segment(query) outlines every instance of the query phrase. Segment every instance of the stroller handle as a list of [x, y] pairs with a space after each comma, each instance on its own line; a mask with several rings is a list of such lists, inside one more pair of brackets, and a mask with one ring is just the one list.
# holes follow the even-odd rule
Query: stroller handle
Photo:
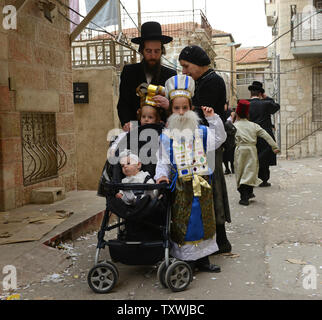
[[170, 185], [165, 182], [158, 184], [153, 184], [133, 183], [116, 183], [106, 182], [105, 185], [108, 188], [113, 188], [121, 190], [154, 190], [159, 189], [157, 190], [164, 189], [169, 189], [170, 187]]

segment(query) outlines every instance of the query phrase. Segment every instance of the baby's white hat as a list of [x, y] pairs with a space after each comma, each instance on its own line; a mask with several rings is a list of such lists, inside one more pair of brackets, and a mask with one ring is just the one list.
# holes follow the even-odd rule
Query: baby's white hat
[[195, 87], [195, 83], [192, 77], [185, 75], [177, 75], [170, 78], [166, 81], [165, 86], [166, 97], [170, 100], [174, 99], [175, 97], [182, 96], [187, 98], [190, 99], [194, 96]]
[[122, 151], [119, 156], [120, 162], [122, 158], [129, 157], [132, 161], [133, 159], [133, 163], [131, 160], [131, 164], [136, 164], [140, 162], [141, 162], [139, 158], [136, 154], [132, 153], [131, 150], [125, 149], [127, 150]]

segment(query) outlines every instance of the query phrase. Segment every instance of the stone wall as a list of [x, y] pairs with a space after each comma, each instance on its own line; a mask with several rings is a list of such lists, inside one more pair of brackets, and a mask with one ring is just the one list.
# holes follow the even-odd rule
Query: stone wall
[[[227, 99], [229, 102], [230, 106], [236, 107], [238, 95], [237, 91], [236, 74], [236, 48], [233, 46], [227, 46], [227, 44], [233, 42], [229, 35], [225, 37], [219, 37], [213, 38], [214, 45], [214, 49], [217, 55], [215, 58], [216, 68], [214, 69], [222, 70], [226, 71], [221, 73], [225, 81], [227, 90]], [[228, 71], [233, 71], [232, 73]]]
[[89, 104], [75, 104], [75, 120], [76, 134], [77, 156], [77, 186], [79, 190], [97, 190], [99, 180], [106, 158], [109, 143], [107, 140], [107, 135], [109, 131], [115, 128], [120, 128], [116, 107], [118, 100], [119, 81], [114, 67], [100, 67], [96, 68], [91, 68], [73, 69], [73, 82], [87, 82], [89, 87]]
[[[302, 68], [304, 66], [318, 64], [321, 58], [304, 58], [306, 59], [282, 60], [281, 63], [281, 70], [289, 70], [298, 69], [298, 70], [281, 75], [281, 132], [285, 134], [282, 134], [282, 150], [286, 149], [286, 125], [307, 111], [312, 110], [313, 101], [312, 100], [312, 67]], [[290, 131], [288, 134], [292, 134]]]
[[[0, 135], [0, 210], [8, 210], [29, 203], [32, 189], [47, 186], [64, 186], [67, 192], [76, 188], [76, 151], [75, 144], [74, 111], [72, 88], [71, 54], [69, 38], [69, 23], [59, 14], [51, 24], [38, 7], [36, 0], [29, 0], [17, 15], [17, 30], [4, 30], [1, 22], [0, 27], [0, 123], [1, 130]], [[58, 172], [58, 177], [28, 186], [23, 185], [21, 129], [21, 112], [36, 112], [54, 112], [56, 117], [56, 130], [57, 140], [66, 153], [67, 157], [67, 164]], [[0, 13], [5, 1], [0, 1]], [[10, 89], [8, 79], [10, 77]]]

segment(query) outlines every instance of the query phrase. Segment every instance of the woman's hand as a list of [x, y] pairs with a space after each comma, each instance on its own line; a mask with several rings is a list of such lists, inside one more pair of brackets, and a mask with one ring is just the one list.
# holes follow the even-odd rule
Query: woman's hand
[[168, 185], [170, 182], [170, 180], [165, 176], [160, 177], [159, 179], [157, 179], [156, 183], [159, 184], [163, 182], [166, 182]]

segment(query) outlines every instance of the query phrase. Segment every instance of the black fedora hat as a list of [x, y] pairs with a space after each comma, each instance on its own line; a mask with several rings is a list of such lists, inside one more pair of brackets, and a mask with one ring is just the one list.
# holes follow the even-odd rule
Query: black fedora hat
[[263, 93], [266, 91], [263, 88], [263, 84], [261, 82], [257, 81], [253, 81], [252, 86], [251, 84], [248, 88], [249, 91], [261, 91], [259, 92]]
[[162, 35], [161, 25], [157, 22], [152, 21], [142, 24], [141, 29], [141, 35], [142, 36], [131, 39], [131, 43], [132, 42], [136, 44], [141, 44], [143, 41], [148, 40], [160, 40], [162, 44], [165, 44], [170, 42], [174, 39], [173, 38], [168, 36]]

